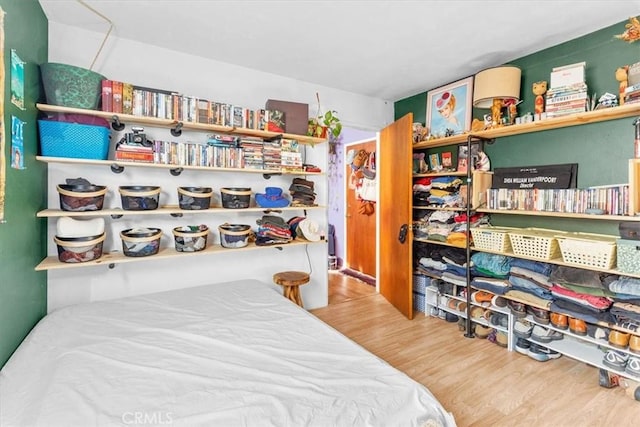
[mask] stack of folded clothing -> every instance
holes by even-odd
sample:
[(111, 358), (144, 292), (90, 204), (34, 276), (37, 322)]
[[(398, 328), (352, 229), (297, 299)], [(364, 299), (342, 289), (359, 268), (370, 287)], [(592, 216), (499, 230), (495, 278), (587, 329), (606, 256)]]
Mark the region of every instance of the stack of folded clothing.
[(549, 307), (553, 298), (550, 290), (551, 284), (549, 277), (552, 268), (550, 264), (538, 261), (515, 258), (511, 260), (509, 279), (511, 287), (505, 294), (507, 296), (512, 296), (522, 300), (527, 301), (536, 306), (541, 307)]
[(428, 198), (429, 204), (445, 207), (455, 207), (460, 206), (461, 202), (459, 191), (459, 187), (463, 182), (459, 177), (451, 176), (444, 176), (440, 177), (432, 178), (430, 194)]
[(273, 215), (262, 215), (264, 216), (256, 221), (259, 226), (256, 236), (256, 245), (261, 246), (265, 246), (289, 243), (292, 239), (292, 237), (289, 224), (281, 217)]
[(289, 188), (289, 190), (292, 196), (292, 201), (291, 206), (297, 207), (312, 206), (318, 206), (315, 202), (314, 182), (300, 178), (294, 178), (292, 183)]
[(464, 250), (448, 247), (426, 244), (428, 245), (421, 244), (414, 247), (414, 253), (419, 261), (416, 266), (416, 272), (433, 277), (440, 277), (444, 280), (457, 285), (466, 286), (466, 254)]
[(474, 288), (485, 290), (497, 295), (503, 295), (512, 288), (508, 279), (511, 267), (512, 258), (503, 255), (478, 252), (473, 254), (471, 258), (472, 263), (471, 274), (474, 276), (471, 283)]
[(454, 220), (455, 213), (451, 211), (433, 211), (428, 218), (426, 231), (428, 240), (432, 240), (446, 242), (447, 238), (454, 226), (455, 221)]
[(416, 179), (413, 186), (413, 206), (427, 206), (430, 204), (428, 199), (430, 195), (431, 186), (431, 182), (432, 178), (428, 177), (421, 177), (423, 178)]
[(616, 276), (583, 269), (563, 266), (555, 266), (552, 270), (549, 279), (553, 284), (550, 289), (553, 296), (553, 301), (551, 305), (551, 311), (559, 313), (591, 323), (601, 321), (609, 323), (616, 323), (610, 311), (612, 301), (609, 297), (610, 293), (605, 284), (614, 280)]
[[(459, 213), (454, 216), (454, 225), (446, 239), (447, 243), (463, 247), (465, 247), (467, 243), (467, 239), (469, 238), (469, 232), (467, 228), (467, 217), (466, 213)], [(488, 224), (488, 216), (482, 213), (476, 213), (469, 218), (470, 226), (473, 227), (477, 227)]]
[(640, 279), (624, 276), (616, 277), (611, 280), (604, 280), (606, 286), (611, 293), (610, 298), (614, 301), (610, 309), (610, 311), (615, 320), (616, 325), (631, 330), (636, 331), (640, 331)]

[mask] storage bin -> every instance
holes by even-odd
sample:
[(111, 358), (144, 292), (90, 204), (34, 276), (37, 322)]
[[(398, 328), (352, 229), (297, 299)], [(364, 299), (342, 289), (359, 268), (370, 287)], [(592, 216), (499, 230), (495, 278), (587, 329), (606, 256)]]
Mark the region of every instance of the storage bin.
[(79, 263), (92, 261), (101, 257), (106, 233), (103, 233), (99, 235), (82, 237), (70, 237), (54, 236), (54, 242), (57, 244), (58, 256), (59, 261), (66, 263)]
[(102, 80), (107, 78), (91, 70), (67, 64), (55, 63), (45, 63), (40, 65), (40, 69), (46, 98), (48, 104), (69, 107), (97, 110), (101, 96), (101, 90)]
[(640, 223), (636, 222), (619, 222), (619, 235), (621, 239), (632, 240), (640, 240)]
[(221, 196), (222, 204), (223, 208), (235, 209), (239, 209), (248, 208), (250, 204), (251, 188), (230, 187), (221, 188)]
[(59, 194), (60, 210), (77, 212), (84, 211), (93, 211), (102, 210), (104, 201), (104, 197), (107, 191), (107, 186), (87, 185), (79, 185), (61, 184), (56, 186)]
[(616, 260), (616, 236), (604, 235), (588, 233), (567, 233), (557, 238), (564, 263), (580, 266), (585, 266), (606, 269), (614, 268)]
[(486, 250), (494, 252), (503, 253), (510, 252), (512, 249), (511, 243), (508, 232), (518, 230), (514, 228), (498, 227), (476, 227), (474, 228), (470, 228), (474, 248)]
[(556, 237), (566, 233), (556, 230), (552, 230), (532, 228), (527, 228), (523, 229), (515, 229), (509, 232), (509, 238), (514, 255), (543, 260), (550, 260), (560, 256), (560, 249)]
[(222, 246), (226, 248), (239, 248), (247, 246), (251, 233), (251, 229), (250, 225), (240, 224), (223, 224), (218, 227), (220, 235), (220, 241)]
[(616, 240), (617, 260), (617, 270), (623, 273), (636, 274), (640, 274), (640, 242), (636, 240), (620, 239)]
[(187, 210), (200, 210), (209, 209), (211, 197), (213, 192), (211, 187), (178, 187), (178, 194), (179, 208)]
[(49, 120), (38, 120), (41, 155), (49, 157), (79, 158), (97, 160), (106, 160), (108, 155), (110, 136), (110, 132), (108, 127)]
[(194, 252), (204, 250), (206, 247), (209, 230), (206, 225), (199, 225), (197, 226), (187, 226), (177, 227), (173, 229), (173, 233), (175, 242), (175, 249), (179, 252)]
[(125, 210), (154, 210), (158, 208), (159, 204), (160, 186), (120, 186), (119, 191), (121, 198), (122, 208)]
[(122, 242), (123, 252), (125, 256), (134, 257), (141, 257), (154, 255), (158, 253), (162, 234), (162, 230), (158, 228), (137, 228), (133, 229), (126, 229), (121, 231), (120, 235)]

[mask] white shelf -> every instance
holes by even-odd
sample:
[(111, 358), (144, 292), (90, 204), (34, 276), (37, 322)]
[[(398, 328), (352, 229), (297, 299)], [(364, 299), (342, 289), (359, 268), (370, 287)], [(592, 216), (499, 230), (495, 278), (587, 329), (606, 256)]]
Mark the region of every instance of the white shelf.
[(116, 251), (105, 253), (97, 260), (80, 263), (64, 263), (59, 261), (57, 256), (50, 256), (44, 259), (35, 269), (37, 271), (76, 268), (82, 268), (98, 266), (111, 266), (117, 264), (160, 260), (172, 258), (200, 256), (209, 255), (271, 249), (275, 248), (282, 249), (289, 247), (311, 244), (326, 244), (326, 241), (313, 242), (300, 240), (296, 240), (286, 244), (263, 246), (258, 246), (252, 243), (245, 247), (241, 248), (225, 248), (220, 245), (214, 244), (209, 245), (203, 250), (195, 252), (179, 252), (172, 248), (161, 248), (156, 255), (144, 257), (127, 257), (121, 251)]

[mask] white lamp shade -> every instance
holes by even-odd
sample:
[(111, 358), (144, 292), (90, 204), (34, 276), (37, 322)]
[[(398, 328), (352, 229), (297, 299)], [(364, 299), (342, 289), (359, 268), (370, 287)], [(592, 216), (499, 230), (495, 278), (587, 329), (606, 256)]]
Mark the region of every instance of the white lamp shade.
[(476, 74), (474, 80), (473, 106), (479, 108), (490, 108), (494, 99), (508, 100), (512, 100), (516, 102), (519, 100), (520, 89), (521, 71), (519, 67), (508, 65), (485, 69)]

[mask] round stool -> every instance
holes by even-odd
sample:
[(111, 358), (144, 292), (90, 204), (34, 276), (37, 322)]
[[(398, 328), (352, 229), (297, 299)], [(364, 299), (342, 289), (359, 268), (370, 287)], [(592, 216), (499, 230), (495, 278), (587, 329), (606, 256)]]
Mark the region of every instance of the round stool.
[(299, 286), (307, 284), (310, 280), (310, 277), (308, 273), (297, 271), (287, 271), (274, 274), (273, 279), (274, 283), (283, 287), (283, 295), (287, 298), (301, 307), (303, 307), (303, 302), (299, 290)]

